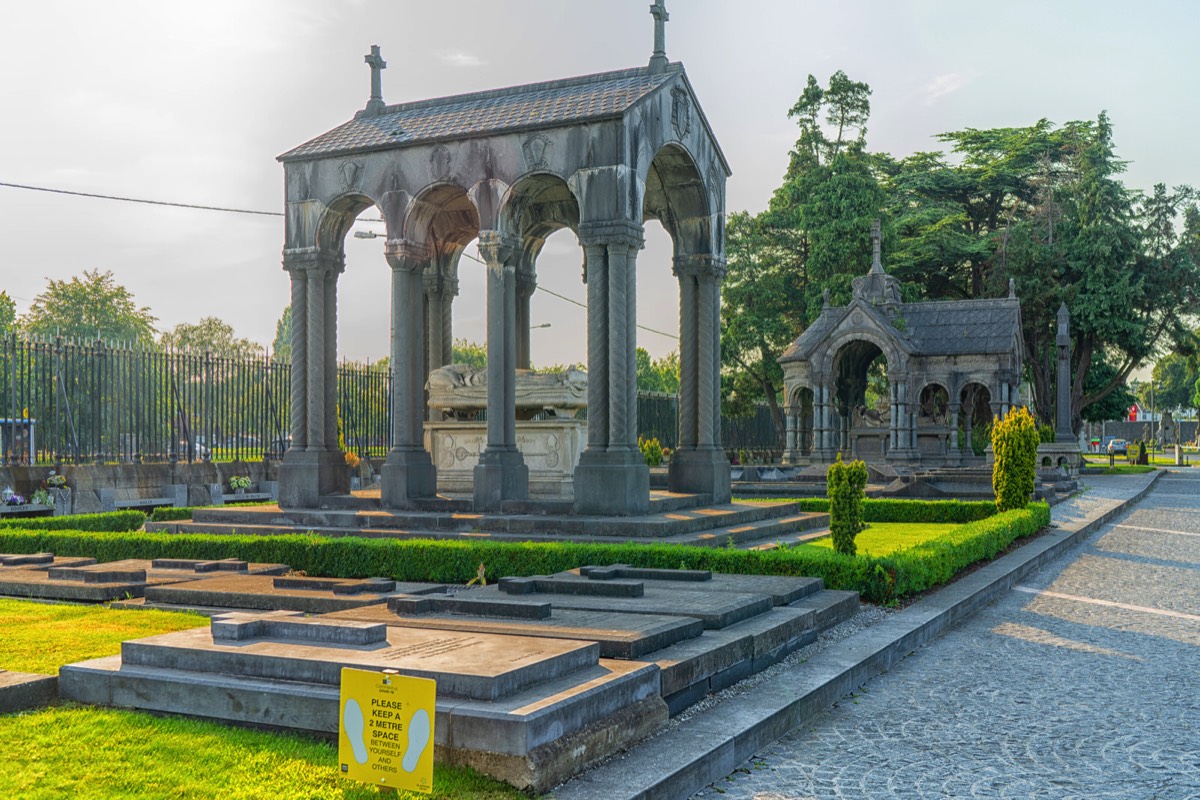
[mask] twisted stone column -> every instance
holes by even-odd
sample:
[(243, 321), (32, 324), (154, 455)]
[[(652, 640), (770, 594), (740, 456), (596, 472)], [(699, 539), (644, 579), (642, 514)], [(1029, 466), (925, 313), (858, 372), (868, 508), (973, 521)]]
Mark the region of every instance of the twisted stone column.
[(429, 247), (421, 243), (399, 239), (390, 239), (385, 244), (385, 255), (392, 272), (391, 340), (392, 393), (392, 446), (381, 472), (381, 498), (385, 508), (410, 508), (414, 500), (434, 496), (436, 492), (436, 471), (423, 442), (425, 363), (425, 340), (422, 279), (432, 256)]
[(487, 446), (481, 454), (474, 473), (476, 511), (499, 509), (505, 500), (523, 500), (528, 498), (528, 470), (516, 445), (515, 420), (516, 320), (516, 262), (519, 252), (516, 242), (496, 231), (482, 231), (479, 238), (479, 251), (487, 265), (487, 402)]
[(515, 275), (516, 284), (516, 369), (530, 369), (531, 359), (531, 297), (537, 286), (533, 262), (526, 257)]
[(588, 301), (588, 425), (588, 445), (575, 472), (575, 509), (580, 514), (628, 514), (645, 512), (649, 503), (649, 474), (637, 445), (636, 355), (636, 254), (642, 243), (642, 225), (623, 221), (580, 224), (579, 237), (586, 258), (585, 273)]
[(291, 284), (291, 309), (292, 313), (290, 337), (290, 384), (291, 398), (290, 402), (291, 442), (287, 450), (303, 451), (307, 444), (307, 418), (308, 414), (307, 395), (307, 275), (303, 268), (289, 269)]
[(319, 505), (322, 497), (348, 492), (344, 463), (337, 445), (337, 388), (336, 287), (337, 277), (344, 268), (344, 258), (339, 254), (322, 252), (316, 248), (284, 250), (284, 265), (291, 276), (292, 321), (291, 344), (291, 443), (280, 469), (280, 504), (286, 507), (312, 508)]

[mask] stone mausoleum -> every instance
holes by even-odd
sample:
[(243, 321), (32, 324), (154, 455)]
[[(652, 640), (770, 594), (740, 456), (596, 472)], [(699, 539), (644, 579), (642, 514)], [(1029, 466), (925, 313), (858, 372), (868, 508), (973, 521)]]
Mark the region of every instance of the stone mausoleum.
[(982, 464), (980, 429), (1017, 404), (1023, 358), (1020, 307), (1011, 284), (1007, 298), (904, 303), (898, 280), (884, 272), (878, 220), (873, 231), (873, 261), (867, 274), (853, 280), (853, 297), (848, 305), (834, 308), (827, 297), (820, 315), (779, 359), (784, 371), (786, 406), (786, 462), (795, 465), (827, 464), (840, 455), (902, 472), (918, 468)]
[[(366, 58), (373, 79), (370, 100), (351, 120), (281, 155), (286, 182), (286, 227), (283, 263), (291, 278), (292, 337), (291, 444), (280, 470), (280, 501), (287, 508), (312, 508), (349, 491), (336, 423), (337, 283), (345, 265), (344, 240), (358, 214), (374, 206), (386, 224), (385, 258), (391, 273), (391, 359), (394, 381), (392, 447), (382, 471), (381, 496), (385, 508), (407, 508), (436, 496), (437, 470), (424, 443), (429, 373), (449, 364), (452, 340), (450, 323), (460, 255), (475, 240), (487, 268), (486, 435), (472, 477), (475, 510), (489, 511), (529, 495), (529, 467), (517, 441), (516, 371), (529, 365), (529, 300), (537, 285), (537, 257), (548, 235), (568, 227), (582, 246), (587, 297), (587, 441), (574, 473), (574, 510), (584, 514), (640, 514), (649, 508), (649, 474), (637, 445), (635, 354), (637, 269), (672, 268), (680, 284), (680, 435), (670, 472), (669, 489), (725, 503), (730, 497), (728, 465), (720, 446), (719, 357), (720, 284), (724, 273), (724, 201), (728, 166), (681, 64), (668, 62), (664, 46), (665, 7), (655, 3), (655, 49), (648, 65), (638, 68), (390, 106), (382, 100), (381, 71), (386, 65), (375, 46)], [(645, 220), (657, 218), (674, 241), (673, 265), (637, 264)]]

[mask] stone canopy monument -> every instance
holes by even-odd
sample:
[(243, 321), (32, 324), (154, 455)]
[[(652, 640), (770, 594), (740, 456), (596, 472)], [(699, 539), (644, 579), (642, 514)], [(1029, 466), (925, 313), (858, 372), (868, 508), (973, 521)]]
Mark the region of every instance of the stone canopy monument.
[(1011, 281), (1007, 298), (908, 303), (902, 301), (899, 281), (885, 272), (881, 258), (881, 236), (878, 219), (873, 228), (873, 258), (869, 273), (853, 280), (853, 298), (846, 307), (833, 307), (827, 295), (820, 314), (779, 359), (784, 371), (786, 406), (786, 462), (799, 465), (832, 463), (838, 455), (901, 468), (967, 465), (984, 462), (972, 449), (972, 429), (1006, 413), (1017, 401), (1023, 358), (1020, 308)]
[(728, 465), (720, 445), (719, 388), (719, 290), (724, 273), (724, 197), (729, 168), (681, 64), (668, 62), (665, 52), (666, 9), (661, 0), (650, 8), (655, 19), (655, 48), (648, 66), (393, 106), (382, 101), (380, 49), (371, 47), (371, 99), (351, 120), (279, 156), (285, 170), (286, 214), (283, 266), (291, 277), (292, 338), (291, 443), (280, 472), (280, 501), (286, 507), (312, 507), (349, 489), (336, 434), (337, 279), (344, 269), (344, 239), (358, 214), (374, 205), (387, 225), (385, 256), (391, 270), (393, 399), (391, 449), (380, 476), (383, 506), (402, 509), (436, 494), (436, 468), (423, 443), (426, 376), (451, 361), (451, 306), (458, 287), (457, 266), (464, 248), (476, 239), (487, 268), (487, 437), (473, 474), (474, 506), (482, 512), (528, 496), (529, 472), (516, 438), (516, 370), (529, 367), (529, 299), (536, 288), (536, 262), (546, 238), (561, 227), (574, 231), (583, 250), (588, 312), (588, 442), (575, 471), (574, 508), (578, 514), (638, 514), (649, 508), (649, 475), (637, 445), (635, 347), (637, 257), (646, 219), (658, 219), (674, 241), (673, 271), (680, 283), (680, 434), (670, 473), (669, 488), (723, 502), (730, 498)]

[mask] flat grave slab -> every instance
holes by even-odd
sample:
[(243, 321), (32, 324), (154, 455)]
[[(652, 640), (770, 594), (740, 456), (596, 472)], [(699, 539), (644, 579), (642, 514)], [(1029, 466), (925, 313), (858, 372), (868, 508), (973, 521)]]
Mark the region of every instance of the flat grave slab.
[(658, 666), (639, 662), (599, 659), (599, 646), (594, 642), (397, 627), (379, 623), (278, 613), (232, 614), (214, 618), (209, 627), (124, 642), (121, 655), (64, 666), (60, 674), (60, 692), (65, 699), (330, 733), (338, 729), (338, 689), (342, 667), (393, 671), (438, 680), (435, 756), (443, 763), (468, 764), (515, 784), (545, 791), (577, 771), (580, 765), (655, 731), (667, 720), (666, 706), (658, 694)]
[(217, 575), (211, 577), (166, 585), (147, 587), (145, 596), (147, 604), (274, 611), (282, 610), (321, 614), (385, 602), (394, 594), (416, 595), (445, 592), (445, 585), (397, 582), (379, 578), (349, 579), (237, 574)]
[(58, 698), (57, 678), (46, 675), (6, 671), (0, 669), (0, 714), (13, 712), (49, 704)]
[(199, 575), (216, 574), (271, 575), (290, 571), (288, 565), (251, 563), (233, 560), (215, 561), (129, 559), (98, 563), (92, 558), (56, 558), (48, 553), (20, 558), (9, 557), (15, 564), (0, 569), (0, 595), (91, 602), (104, 602), (143, 596), (148, 587), (195, 580)]
[(34, 554), (0, 554), (0, 572), (10, 569), (48, 569), (52, 567), (84, 566), (96, 563), (96, 559), (84, 557), (57, 557), (52, 553), (38, 553)]
[[(396, 627), (433, 629), (558, 639), (573, 639), (597, 642), (600, 646), (600, 655), (605, 658), (633, 659), (700, 635), (704, 625), (699, 619), (660, 615), (566, 609), (554, 609), (547, 618), (529, 619), (438, 611), (410, 614), (399, 614), (384, 605), (372, 605), (324, 615), (320, 618), (379, 622)], [(402, 598), (389, 598), (389, 607)], [(448, 595), (446, 599), (453, 599), (456, 595)]]
[[(514, 585), (503, 583), (472, 590), (480, 599), (503, 599), (511, 603), (550, 603), (553, 610), (568, 609), (691, 617), (701, 620), (707, 629), (719, 629), (764, 613), (774, 605), (772, 597), (761, 594), (706, 590), (684, 583), (662, 587), (654, 585), (643, 586), (642, 596), (611, 596), (600, 589), (594, 594), (582, 593), (591, 585), (603, 586), (606, 581), (590, 581), (576, 576), (562, 575), (558, 576), (536, 576), (530, 579), (519, 579), (519, 593), (506, 592), (504, 587)], [(563, 591), (536, 591), (537, 586), (547, 586)], [(535, 590), (527, 591), (531, 585)]]
[(624, 565), (588, 566), (558, 574), (552, 577), (578, 577), (605, 583), (639, 581), (647, 588), (674, 588), (692, 590), (708, 590), (769, 595), (776, 606), (788, 605), (821, 590), (823, 586), (821, 579), (787, 576), (731, 574), (713, 573), (706, 570), (679, 570), (636, 568)]

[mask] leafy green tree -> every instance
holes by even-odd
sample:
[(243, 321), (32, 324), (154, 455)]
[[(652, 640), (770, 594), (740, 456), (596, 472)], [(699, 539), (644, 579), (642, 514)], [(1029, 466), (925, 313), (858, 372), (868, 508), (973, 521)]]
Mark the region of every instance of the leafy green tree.
[(680, 369), (678, 353), (673, 352), (660, 359), (652, 359), (648, 351), (643, 348), (637, 347), (636, 352), (637, 386), (640, 391), (648, 391), (674, 394), (678, 392), (680, 380)]
[(1152, 407), (1157, 411), (1185, 408), (1193, 408), (1195, 384), (1200, 377), (1194, 361), (1178, 353), (1169, 353), (1157, 361), (1152, 370), (1153, 394), (1151, 390), (1151, 382), (1144, 383), (1138, 387), (1137, 398), (1148, 407)]
[(235, 337), (233, 327), (216, 317), (204, 317), (197, 323), (179, 323), (173, 330), (163, 333), (160, 338), (160, 344), (174, 349), (208, 353), (226, 358), (244, 358), (262, 355), (263, 349), (259, 344), (248, 339)]
[(111, 341), (148, 343), (152, 341), (157, 320), (147, 307), (138, 307), (128, 289), (116, 283), (113, 273), (91, 270), (69, 280), (49, 280), (45, 291), (36, 297), (28, 311), (20, 320), (19, 325), (28, 332), (41, 335), (59, 335), (90, 340), (98, 338)]
[(282, 363), (289, 363), (291, 358), (292, 309), (289, 304), (284, 309), (280, 318), (276, 323), (275, 336), (272, 345), (272, 357), (274, 361)]
[(487, 352), (486, 345), (468, 341), (464, 339), (455, 339), (452, 346), (452, 363), (468, 365), (477, 369), (485, 369), (487, 362)]
[(15, 301), (8, 295), (6, 291), (0, 291), (0, 332), (6, 331), (10, 329), (15, 325), (16, 319), (16, 310)]

